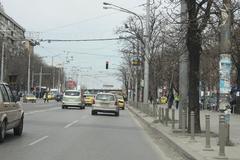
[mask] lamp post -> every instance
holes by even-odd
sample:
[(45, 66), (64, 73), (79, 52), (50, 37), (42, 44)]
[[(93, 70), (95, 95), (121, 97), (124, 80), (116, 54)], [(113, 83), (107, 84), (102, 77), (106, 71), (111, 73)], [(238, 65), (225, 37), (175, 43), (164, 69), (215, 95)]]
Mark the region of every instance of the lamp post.
[[(150, 12), (150, 0), (147, 0), (146, 15), (146, 33), (145, 48), (144, 65), (144, 103), (147, 103), (148, 101), (149, 83), (149, 51), (149, 30)], [(142, 31), (141, 30), (141, 35), (144, 39), (144, 29), (142, 20), (141, 16), (140, 16), (134, 12), (131, 11), (122, 7), (115, 5), (111, 3), (103, 2), (104, 7), (102, 8), (107, 9), (114, 9), (123, 12), (131, 14), (137, 17), (140, 20)]]

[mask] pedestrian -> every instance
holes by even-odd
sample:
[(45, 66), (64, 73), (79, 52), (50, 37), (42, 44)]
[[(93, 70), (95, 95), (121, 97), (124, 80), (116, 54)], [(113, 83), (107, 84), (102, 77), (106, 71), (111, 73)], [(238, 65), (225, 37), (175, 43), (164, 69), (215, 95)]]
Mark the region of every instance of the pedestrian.
[(44, 99), (44, 104), (46, 101), (49, 102), (48, 97), (48, 92), (46, 91), (43, 97)]
[(150, 97), (150, 102), (152, 105), (153, 99), (152, 94)]
[(171, 90), (168, 95), (168, 108), (171, 109), (174, 101), (174, 98), (173, 91)]
[(179, 93), (177, 91), (176, 94), (174, 97), (176, 105), (176, 109), (178, 109), (180, 98)]

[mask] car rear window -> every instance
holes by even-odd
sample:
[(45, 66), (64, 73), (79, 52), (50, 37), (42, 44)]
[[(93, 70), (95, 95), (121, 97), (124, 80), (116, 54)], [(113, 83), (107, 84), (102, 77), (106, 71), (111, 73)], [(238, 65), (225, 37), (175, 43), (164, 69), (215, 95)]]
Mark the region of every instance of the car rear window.
[(113, 95), (104, 94), (100, 94), (96, 96), (96, 100), (101, 100), (110, 101), (114, 101), (115, 99)]
[(80, 92), (74, 91), (67, 91), (66, 90), (65, 95), (70, 96), (79, 96), (80, 94)]

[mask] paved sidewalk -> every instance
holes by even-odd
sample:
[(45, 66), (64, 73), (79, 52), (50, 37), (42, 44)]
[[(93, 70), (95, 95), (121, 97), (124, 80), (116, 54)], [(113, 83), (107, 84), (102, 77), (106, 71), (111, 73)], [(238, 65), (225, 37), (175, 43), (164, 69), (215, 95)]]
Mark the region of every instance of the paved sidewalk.
[[(154, 119), (154, 118), (149, 116), (130, 106), (129, 105), (129, 110), (131, 111), (137, 116), (151, 127), (159, 132), (169, 143), (171, 145), (180, 153), (184, 154), (188, 159), (195, 160), (212, 160), (216, 159), (217, 156), (218, 158), (219, 150), (219, 146), (217, 145), (218, 141), (218, 137), (211, 137), (211, 144), (213, 151), (203, 151), (203, 150), (205, 146), (205, 137), (201, 135), (201, 136), (195, 136), (196, 142), (191, 142), (190, 140), (190, 136), (186, 135), (184, 135), (180, 132), (174, 132), (171, 128), (171, 124), (168, 125), (168, 127), (160, 123), (153, 123)], [(234, 143), (236, 145), (232, 146), (229, 146), (225, 147), (225, 150), (226, 156), (230, 160), (240, 160), (240, 145), (239, 140), (240, 134), (239, 129), (240, 131), (240, 116), (238, 115), (232, 115), (231, 120), (231, 139)], [(205, 122), (204, 117), (206, 114), (210, 114), (211, 118), (211, 130), (217, 134), (218, 132), (218, 117), (219, 113), (215, 112), (207, 111), (201, 111), (201, 116), (202, 130), (205, 130)], [(177, 111), (176, 116), (178, 119), (178, 113)], [(171, 116), (171, 110), (169, 115)]]
[[(211, 132), (213, 132), (218, 135), (219, 123), (219, 118), (220, 112), (210, 111), (206, 110), (202, 110), (200, 113), (201, 123), (201, 128), (204, 132), (205, 130), (205, 115), (210, 115), (210, 120)], [(240, 144), (240, 115), (236, 114), (231, 114), (230, 123), (230, 140), (235, 144)], [(175, 110), (176, 114), (175, 116), (178, 121), (179, 118), (179, 114), (178, 110)], [(165, 108), (167, 107), (165, 106), (160, 106)], [(171, 115), (171, 110), (170, 112), (170, 117)]]

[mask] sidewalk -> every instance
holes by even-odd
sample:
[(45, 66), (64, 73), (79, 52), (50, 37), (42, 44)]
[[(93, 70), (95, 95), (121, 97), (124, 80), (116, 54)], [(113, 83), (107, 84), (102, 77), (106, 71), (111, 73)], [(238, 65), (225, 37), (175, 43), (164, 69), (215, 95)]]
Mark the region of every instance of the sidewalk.
[[(164, 125), (161, 123), (153, 123), (154, 119), (154, 118), (147, 115), (134, 108), (131, 106), (129, 106), (129, 110), (142, 120), (144, 122), (149, 125), (152, 129), (157, 130), (160, 135), (166, 140), (168, 141), (171, 146), (175, 148), (178, 152), (184, 155), (187, 159), (194, 160), (214, 160), (219, 154), (218, 137), (215, 136), (211, 137), (211, 144), (213, 151), (203, 151), (203, 150), (205, 146), (205, 139), (204, 134), (195, 136), (196, 142), (191, 142), (190, 140), (190, 136), (186, 135), (184, 135), (180, 132), (174, 132), (171, 128), (171, 124), (169, 123), (168, 127)], [(232, 146), (229, 146), (225, 147), (225, 151), (226, 157), (230, 160), (240, 160), (240, 143), (239, 139), (240, 135), (240, 116), (238, 115), (232, 115), (231, 120), (231, 139), (234, 144), (236, 145)], [(206, 114), (210, 114), (211, 118), (211, 129), (214, 133), (218, 134), (218, 114), (220, 113), (208, 111), (201, 111), (201, 122), (202, 130), (205, 130), (205, 122), (204, 117)], [(176, 119), (178, 119), (178, 112), (176, 112)], [(171, 110), (170, 112), (170, 119), (171, 117)], [(178, 125), (176, 125), (177, 129)]]

